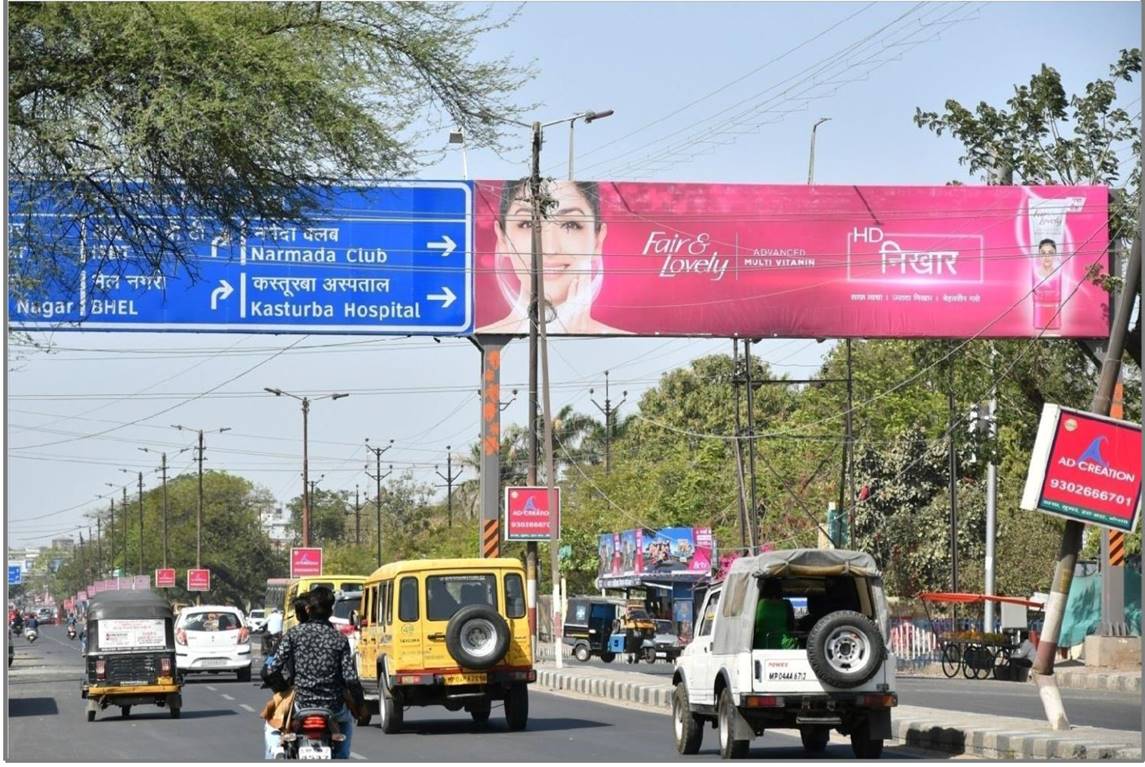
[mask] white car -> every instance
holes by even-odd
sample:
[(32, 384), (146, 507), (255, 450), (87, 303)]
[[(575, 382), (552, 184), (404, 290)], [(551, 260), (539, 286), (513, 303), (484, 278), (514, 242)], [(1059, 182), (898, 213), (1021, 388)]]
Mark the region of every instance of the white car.
[(250, 610), (247, 616), (247, 626), (252, 633), (257, 633), (264, 627), (267, 619), (267, 610), (260, 608)]
[(352, 654), (356, 652), (360, 633), (351, 620), (352, 614), (360, 609), (362, 594), (361, 590), (351, 592), (337, 592), (330, 623), (344, 635), (347, 636)]
[(183, 608), (175, 624), (176, 658), (176, 667), (179, 674), (232, 672), (237, 673), (239, 681), (251, 681), (251, 655), (250, 632), (246, 625), (242, 611), (235, 607), (214, 605), (197, 605)]

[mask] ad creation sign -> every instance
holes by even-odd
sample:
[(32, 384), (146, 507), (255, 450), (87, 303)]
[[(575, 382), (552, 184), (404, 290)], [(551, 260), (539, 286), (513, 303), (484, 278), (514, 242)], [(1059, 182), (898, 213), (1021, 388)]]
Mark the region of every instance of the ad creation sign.
[(290, 570), (291, 578), (322, 575), (323, 565), (323, 548), (311, 547), (293, 547), (291, 551)]
[[(535, 540), (546, 541), (551, 539), (551, 520), (554, 515), (550, 514), (547, 487), (527, 487), (520, 486), (505, 488), (505, 541)], [(560, 512), (560, 487), (555, 489), (557, 507), (555, 512), (559, 538)]]
[(157, 588), (173, 588), (176, 584), (176, 570), (173, 568), (157, 568), (155, 571), (155, 583)]
[(656, 530), (638, 529), (600, 535), (598, 539), (598, 576), (606, 578), (611, 576), (626, 577), (639, 575), (672, 577), (682, 574), (708, 575), (711, 571), (714, 552), (714, 540), (710, 528), (673, 527)]
[(1069, 519), (1127, 532), (1134, 531), (1140, 514), (1141, 496), (1142, 434), (1140, 426), (1111, 418), (1046, 404), (1043, 410), (1021, 503), (1023, 509), (1041, 511)]
[(205, 568), (197, 569), (187, 569), (187, 591), (210, 591), (210, 570)]
[[(1109, 272), (1106, 187), (906, 187), (806, 186), (558, 181), (547, 186), (554, 204), (542, 232), (545, 296), (551, 304), (549, 333), (565, 335), (689, 335), (787, 337), (1105, 337), (1108, 333), (1108, 294), (1086, 276)], [(528, 189), (517, 181), (478, 181), (476, 188), (475, 283), (477, 333), (524, 335), (528, 332), (527, 310), (530, 238)]]
[[(472, 326), (472, 192), (470, 183), (401, 181), (312, 191), (319, 203), (305, 223), (283, 224), (256, 223), (240, 238), (228, 236), (217, 223), (177, 208), (133, 211), (141, 221), (162, 226), (198, 273), (169, 261), (156, 269), (134, 243), (126, 241), (120, 224), (85, 215), (33, 185), (13, 184), (9, 205), (10, 269), (37, 287), (30, 295), (8, 295), (11, 324), (26, 329), (451, 335), (468, 333)], [(59, 245), (60, 257), (51, 259), (52, 273), (42, 274), (42, 259), (23, 259), (23, 251), (47, 242)]]

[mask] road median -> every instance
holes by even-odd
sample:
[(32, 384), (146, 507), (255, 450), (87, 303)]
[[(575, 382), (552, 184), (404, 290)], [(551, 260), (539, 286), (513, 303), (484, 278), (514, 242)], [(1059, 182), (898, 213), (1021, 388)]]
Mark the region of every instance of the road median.
[[(1141, 761), (1141, 733), (1090, 727), (1075, 727), (1063, 732), (1051, 731), (1046, 723), (1037, 720), (900, 705), (891, 716), (895, 740), (912, 747), (955, 755), (965, 754), (988, 759), (1044, 759)], [(658, 680), (641, 673), (573, 665), (559, 670), (550, 664), (538, 665), (538, 685), (552, 690), (573, 693), (608, 702), (641, 704), (669, 712), (671, 708), (672, 685), (669, 679)]]

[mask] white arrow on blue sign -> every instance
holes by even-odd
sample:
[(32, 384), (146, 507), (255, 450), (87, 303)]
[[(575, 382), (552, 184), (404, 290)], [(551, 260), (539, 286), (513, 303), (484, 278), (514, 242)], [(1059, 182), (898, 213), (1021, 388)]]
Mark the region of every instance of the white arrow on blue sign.
[[(146, 272), (146, 260), (125, 244), (105, 235), (99, 221), (85, 221), (82, 236), (60, 239), (74, 251), (73, 271), (38, 294), (9, 298), (10, 323), (24, 329), (224, 332), (466, 335), (473, 327), (473, 193), (469, 182), (410, 182), (384, 182), (370, 187), (339, 187), (328, 194), (304, 225), (253, 225), (243, 237), (229, 238), (213, 222), (192, 218), (189, 225), (170, 224), (198, 272), (194, 279), (183, 266), (166, 266), (163, 272)], [(10, 226), (41, 225), (55, 214), (49, 208), (32, 215), (10, 206)]]
[(22, 584), (22, 568), (18, 565), (8, 565), (8, 584), (9, 586)]

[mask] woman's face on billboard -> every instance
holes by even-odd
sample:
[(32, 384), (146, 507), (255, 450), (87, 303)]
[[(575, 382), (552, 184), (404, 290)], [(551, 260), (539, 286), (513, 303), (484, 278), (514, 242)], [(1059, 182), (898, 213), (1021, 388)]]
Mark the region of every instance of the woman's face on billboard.
[[(602, 224), (597, 228), (592, 207), (573, 181), (560, 181), (550, 185), (549, 191), (555, 202), (550, 214), (541, 224), (542, 263), (544, 271), (544, 291), (547, 301), (555, 307), (565, 302), (576, 281), (583, 279), (585, 285), (591, 281), (594, 259), (599, 258), (607, 227)], [(521, 285), (521, 295), (528, 296), (531, 254), (531, 206), (527, 198), (528, 190), (522, 185), (507, 211), (504, 225), (495, 227), (498, 256), (510, 258)]]

